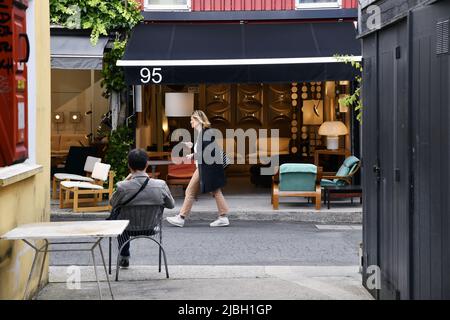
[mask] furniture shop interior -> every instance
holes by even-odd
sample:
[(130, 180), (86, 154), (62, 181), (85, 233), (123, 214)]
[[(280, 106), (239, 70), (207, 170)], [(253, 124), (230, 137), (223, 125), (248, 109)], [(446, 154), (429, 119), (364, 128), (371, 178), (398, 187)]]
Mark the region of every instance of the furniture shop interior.
[[(155, 158), (168, 154), (178, 142), (171, 142), (171, 136), (174, 130), (181, 128), (189, 130), (193, 138), (193, 130), (190, 126), (190, 114), (197, 109), (203, 110), (210, 120), (212, 127), (221, 131), (223, 139), (217, 142), (235, 162), (227, 168), (228, 185), (227, 192), (237, 194), (270, 191), (272, 184), (272, 175), (261, 175), (261, 163), (259, 158), (254, 156), (256, 151), (262, 152), (266, 147), (269, 156), (279, 156), (279, 164), (290, 163), (310, 163), (322, 167), (323, 172), (336, 172), (347, 157), (355, 154), (355, 137), (353, 128), (359, 128), (354, 109), (346, 106), (338, 100), (352, 92), (353, 83), (347, 80), (337, 81), (285, 83), (269, 84), (265, 83), (249, 84), (148, 85), (141, 87), (141, 107), (137, 115), (136, 146), (145, 149)], [(279, 149), (270, 151), (270, 140), (261, 142), (264, 138), (257, 136), (255, 142), (245, 138), (245, 150), (238, 150), (238, 140), (226, 135), (226, 129), (255, 129), (258, 136), (260, 129), (267, 129), (269, 139), (271, 129), (278, 129), (279, 139)], [(159, 177), (172, 182), (174, 177), (162, 167), (157, 167)]]

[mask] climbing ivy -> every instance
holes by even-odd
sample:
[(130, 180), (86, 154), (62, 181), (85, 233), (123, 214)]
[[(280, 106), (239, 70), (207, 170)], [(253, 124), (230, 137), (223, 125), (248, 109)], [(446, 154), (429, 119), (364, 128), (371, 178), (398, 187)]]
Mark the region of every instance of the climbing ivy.
[(108, 89), (103, 93), (104, 98), (108, 98), (111, 92), (115, 91), (119, 92), (126, 88), (126, 85), (122, 68), (116, 65), (117, 60), (121, 59), (124, 55), (126, 44), (126, 40), (122, 41), (116, 40), (113, 45), (112, 50), (106, 53), (103, 60), (102, 72), (103, 78), (101, 82), (101, 86)]
[(107, 36), (116, 38), (112, 50), (105, 55), (105, 61), (103, 71), (103, 78), (102, 85), (105, 89), (104, 96), (108, 98), (111, 92), (124, 90), (126, 86), (122, 69), (116, 66), (116, 61), (123, 56), (124, 50), (130, 31), (143, 19), (140, 10), (140, 4), (134, 0), (50, 0), (50, 15), (51, 23), (71, 29), (85, 29), (91, 31), (90, 38), (92, 45), (96, 45), (100, 36)]
[[(362, 116), (363, 108), (361, 96), (361, 92), (362, 78), (359, 74), (355, 78), (357, 83), (357, 87), (353, 94), (346, 96), (343, 98), (339, 99), (339, 103), (340, 103), (348, 107), (354, 107), (354, 109), (357, 113), (357, 120), (362, 123)], [(363, 71), (363, 67), (361, 63), (353, 60), (352, 56), (344, 55), (336, 55), (334, 56), (339, 62), (349, 63), (358, 71), (359, 71), (361, 75)]]
[(108, 147), (106, 151), (105, 158), (106, 163), (110, 164), (112, 169), (116, 173), (114, 180), (115, 184), (119, 181), (123, 180), (127, 176), (129, 172), (128, 165), (128, 154), (133, 144), (133, 129), (123, 126), (112, 132), (111, 131), (108, 137)]

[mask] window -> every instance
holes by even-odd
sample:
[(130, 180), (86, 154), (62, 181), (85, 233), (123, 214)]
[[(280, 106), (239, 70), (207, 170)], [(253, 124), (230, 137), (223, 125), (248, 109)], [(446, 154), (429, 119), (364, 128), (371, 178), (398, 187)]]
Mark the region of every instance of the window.
[(305, 9), (324, 8), (339, 8), (341, 5), (341, 0), (296, 0), (296, 8), (299, 9)]
[(159, 11), (169, 11), (184, 10), (182, 11), (190, 10), (191, 6), (191, 0), (146, 0), (145, 5), (146, 3), (145, 8), (146, 10)]

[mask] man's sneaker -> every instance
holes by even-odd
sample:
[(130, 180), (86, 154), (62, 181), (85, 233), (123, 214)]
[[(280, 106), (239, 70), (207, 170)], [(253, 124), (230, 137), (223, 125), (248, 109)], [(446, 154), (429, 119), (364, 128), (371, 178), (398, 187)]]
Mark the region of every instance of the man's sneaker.
[(122, 268), (128, 268), (129, 266), (129, 257), (122, 256), (120, 257), (119, 266)]
[(220, 227), (227, 226), (229, 225), (229, 221), (227, 217), (220, 217), (209, 225), (211, 226), (209, 227)]
[(167, 217), (166, 221), (167, 220), (170, 224), (180, 227), (183, 227), (184, 225), (185, 219), (181, 218), (180, 215), (177, 215), (173, 217)]

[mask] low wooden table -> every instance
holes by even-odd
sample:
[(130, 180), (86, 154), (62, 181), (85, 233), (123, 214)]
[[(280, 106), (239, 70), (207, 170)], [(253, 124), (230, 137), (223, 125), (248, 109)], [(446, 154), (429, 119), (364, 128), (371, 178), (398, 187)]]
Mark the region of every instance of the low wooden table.
[(353, 197), (359, 197), (360, 199), (360, 203), (362, 203), (362, 187), (358, 185), (348, 185), (344, 186), (327, 186), (323, 187), (324, 189), (324, 204), (327, 203), (327, 208), (330, 209), (330, 203), (332, 198), (336, 199), (337, 198), (351, 198), (351, 202), (353, 203)]

